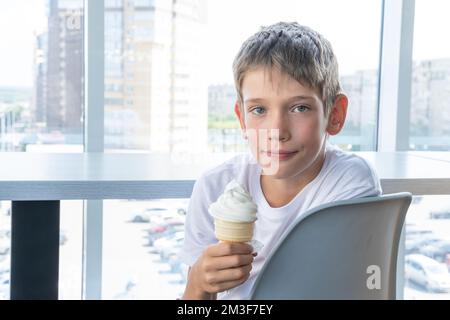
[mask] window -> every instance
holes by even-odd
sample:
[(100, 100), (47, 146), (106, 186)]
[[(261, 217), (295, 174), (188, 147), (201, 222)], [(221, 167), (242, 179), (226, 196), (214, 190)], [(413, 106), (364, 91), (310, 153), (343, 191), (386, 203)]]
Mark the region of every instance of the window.
[(434, 213), (449, 212), (450, 208), (450, 198), (447, 196), (415, 196), (407, 215), (405, 230), (405, 275), (404, 298), (416, 300), (431, 299), (450, 299), (450, 217), (447, 215), (439, 215)]
[[(192, 14), (190, 18), (175, 17), (171, 14), (177, 11), (177, 6), (171, 7), (170, 2), (138, 1), (123, 1), (122, 6), (109, 7), (109, 3), (105, 3), (105, 82), (109, 83), (115, 77), (125, 86), (126, 91), (121, 93), (105, 90), (105, 115), (111, 112), (119, 112), (133, 113), (135, 122), (129, 124), (125, 130), (118, 131), (108, 128), (112, 123), (105, 123), (105, 152), (128, 151), (172, 152), (174, 150), (199, 150), (206, 149), (207, 124), (206, 119), (207, 114), (206, 87), (203, 81), (197, 80), (204, 78), (200, 55), (202, 42), (197, 32), (204, 32), (206, 27), (203, 21)], [(189, 116), (186, 120), (187, 129), (175, 127), (173, 123), (178, 116), (180, 108), (186, 108), (190, 110)], [(186, 1), (186, 6), (194, 8), (203, 1)], [(181, 142), (175, 141), (174, 136), (179, 134), (188, 138)], [(183, 91), (193, 92), (186, 97)], [(121, 19), (109, 17), (110, 15), (122, 17)], [(172, 88), (182, 87), (183, 92)], [(120, 74), (115, 70), (122, 67)], [(126, 43), (125, 47), (119, 44)]]
[[(124, 91), (112, 90), (111, 86), (105, 87), (105, 152), (173, 152), (182, 148), (206, 148), (207, 117), (206, 85), (200, 81), (202, 69), (197, 67), (201, 61), (195, 50), (199, 50), (200, 40), (193, 34), (182, 33), (185, 28), (195, 31), (205, 29), (203, 23), (191, 15), (189, 22), (171, 14), (178, 10), (170, 7), (170, 2), (138, 1), (122, 1), (121, 5), (111, 6), (105, 1), (105, 83), (117, 83)], [(187, 199), (161, 199), (148, 201), (104, 201), (102, 292), (102, 299), (174, 299), (181, 296), (185, 286), (186, 267), (181, 265), (177, 254), (183, 239), (184, 215), (187, 209)], [(188, 7), (199, 1), (186, 1)], [(120, 65), (121, 73), (114, 71)]]
[[(411, 99), (409, 133), (409, 149), (421, 151), (450, 151), (450, 142), (449, 138), (450, 128), (449, 122), (450, 118), (449, 106), (450, 96), (450, 46), (444, 41), (437, 41), (429, 36), (441, 30), (447, 30), (450, 26), (445, 14), (450, 9), (450, 5), (447, 1), (437, 0), (427, 1), (416, 0), (415, 4), (412, 75), (411, 80)], [(425, 196), (415, 198), (408, 213), (406, 224), (405, 260), (414, 255), (420, 259), (415, 261), (423, 265), (423, 272), (414, 272), (405, 264), (405, 288), (404, 295), (405, 299), (450, 299), (450, 292), (450, 214), (450, 198), (446, 196)]]
[[(234, 153), (247, 150), (233, 108), (236, 99), (231, 64), (242, 42), (261, 27), (279, 21), (295, 21), (313, 27), (331, 41), (339, 62), (341, 83), (350, 103), (344, 131), (330, 140), (348, 151), (375, 150), (376, 146), (379, 62), (382, 0), (311, 1), (301, 0), (250, 0), (246, 1), (200, 0), (155, 1), (151, 0), (105, 0), (104, 64), (105, 68), (104, 115), (104, 152), (149, 152), (174, 154), (215, 153)], [(83, 152), (84, 130), (84, 0), (18, 0), (1, 4), (0, 83), (0, 152)], [(172, 299), (180, 296), (185, 284), (186, 272), (176, 254), (182, 238), (183, 213), (187, 207), (187, 199), (159, 199), (148, 201), (124, 200), (104, 200), (103, 282), (102, 299)], [(450, 99), (450, 50), (445, 41), (438, 41), (428, 36), (438, 30), (446, 30), (450, 27), (444, 14), (450, 9), (444, 0), (416, 0), (409, 144), (411, 150), (450, 150), (449, 108), (445, 104)], [(407, 259), (414, 270), (438, 270), (441, 275), (443, 269), (430, 263), (448, 264), (450, 251), (446, 251), (449, 226), (448, 199), (442, 200), (443, 207), (435, 207), (438, 198), (417, 197), (408, 215), (406, 231), (406, 254), (419, 254), (435, 261)], [(81, 291), (82, 201), (62, 201), (61, 209), (60, 299), (79, 299)], [(9, 275), (10, 202), (2, 201), (0, 205), (0, 299), (7, 299)], [(405, 298), (449, 297), (445, 293), (429, 288), (406, 271)], [(240, 24), (229, 23), (230, 16)], [(335, 19), (338, 12), (339, 24)]]
[[(231, 64), (243, 41), (258, 30), (259, 26), (267, 25), (280, 21), (295, 21), (312, 27), (322, 34), (331, 42), (339, 63), (341, 85), (349, 97), (349, 106), (345, 127), (339, 135), (331, 138), (331, 142), (336, 143), (344, 149), (356, 151), (363, 150), (375, 150), (376, 144), (379, 49), (381, 26), (381, 15), (382, 1), (351, 1), (339, 2), (323, 0), (319, 1), (295, 1), (283, 0), (274, 5), (273, 1), (214, 1), (208, 5), (207, 56), (208, 67), (207, 72), (209, 101), (208, 106), (209, 111), (208, 134), (210, 151), (237, 151), (246, 148), (241, 142), (241, 133), (233, 112), (235, 99), (233, 79), (231, 69)], [(236, 24), (229, 24), (229, 16), (240, 23)], [(339, 15), (339, 24), (335, 21), (337, 11)], [(224, 134), (222, 129), (229, 129), (229, 133)], [(258, 14), (254, 15), (254, 8), (258, 8)], [(227, 37), (217, 37), (223, 34)], [(223, 138), (228, 142), (222, 143)], [(240, 141), (236, 145), (233, 141)]]
[(445, 15), (450, 9), (450, 2), (442, 0), (433, 0), (429, 1), (417, 0), (415, 6), (413, 57), (412, 89), (410, 117), (410, 141), (409, 146), (411, 150), (450, 151), (450, 47), (447, 41), (441, 41), (429, 36), (441, 30), (449, 30), (450, 22)]
[(184, 290), (186, 274), (186, 266), (182, 265), (178, 255), (184, 236), (184, 222), (188, 199), (162, 199), (149, 201), (122, 201), (116, 200), (104, 201), (104, 212), (108, 213), (104, 216), (103, 273), (102, 299), (174, 299), (181, 296)]
[[(12, 2), (2, 2), (0, 10), (0, 19), (2, 26), (0, 30), (0, 67), (2, 71), (0, 75), (0, 152), (45, 152), (58, 153), (83, 152), (84, 110), (84, 35), (83, 0), (62, 1), (54, 0), (19, 0)], [(83, 201), (61, 201), (59, 299), (81, 299), (81, 246)], [(10, 254), (9, 249), (11, 221), (10, 217), (11, 201), (0, 201), (0, 299), (9, 299), (9, 290)]]

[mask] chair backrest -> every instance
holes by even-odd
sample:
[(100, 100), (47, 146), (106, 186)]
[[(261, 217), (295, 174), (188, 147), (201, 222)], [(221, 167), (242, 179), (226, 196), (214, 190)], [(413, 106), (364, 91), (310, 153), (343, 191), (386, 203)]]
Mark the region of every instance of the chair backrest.
[(396, 299), (396, 269), (398, 249), (402, 227), (412, 198), (411, 193), (401, 193), (333, 202), (314, 208), (303, 215), (285, 232), (267, 260), (256, 280), (249, 299)]

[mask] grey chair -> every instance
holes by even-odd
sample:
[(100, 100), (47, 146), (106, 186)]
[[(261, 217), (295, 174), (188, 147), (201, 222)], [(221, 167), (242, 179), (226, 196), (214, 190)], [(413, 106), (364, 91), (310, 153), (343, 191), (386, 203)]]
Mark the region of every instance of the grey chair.
[(250, 295), (250, 299), (396, 299), (396, 273), (398, 249), (403, 223), (412, 198), (411, 193), (398, 193), (394, 194), (333, 202), (314, 208), (293, 223), (283, 235), (256, 279)]

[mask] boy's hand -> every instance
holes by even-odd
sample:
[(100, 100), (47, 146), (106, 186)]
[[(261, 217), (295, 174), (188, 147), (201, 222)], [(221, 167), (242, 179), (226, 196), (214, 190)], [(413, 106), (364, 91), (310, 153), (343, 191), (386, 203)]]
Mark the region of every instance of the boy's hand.
[(190, 299), (207, 299), (211, 294), (215, 294), (235, 287), (245, 282), (248, 278), (252, 267), (252, 263), (255, 255), (252, 252), (252, 247), (244, 243), (220, 243), (208, 247), (197, 261), (192, 267), (189, 273), (187, 286), (185, 294), (185, 298)]

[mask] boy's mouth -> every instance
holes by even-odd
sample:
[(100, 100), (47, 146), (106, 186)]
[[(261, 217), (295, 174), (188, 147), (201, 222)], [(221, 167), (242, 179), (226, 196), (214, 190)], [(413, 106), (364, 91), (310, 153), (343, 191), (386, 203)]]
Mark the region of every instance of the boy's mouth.
[(280, 160), (286, 160), (294, 156), (298, 151), (279, 150), (278, 150), (276, 151), (261, 151), (261, 152), (264, 156), (272, 158), (272, 157), (277, 158)]

